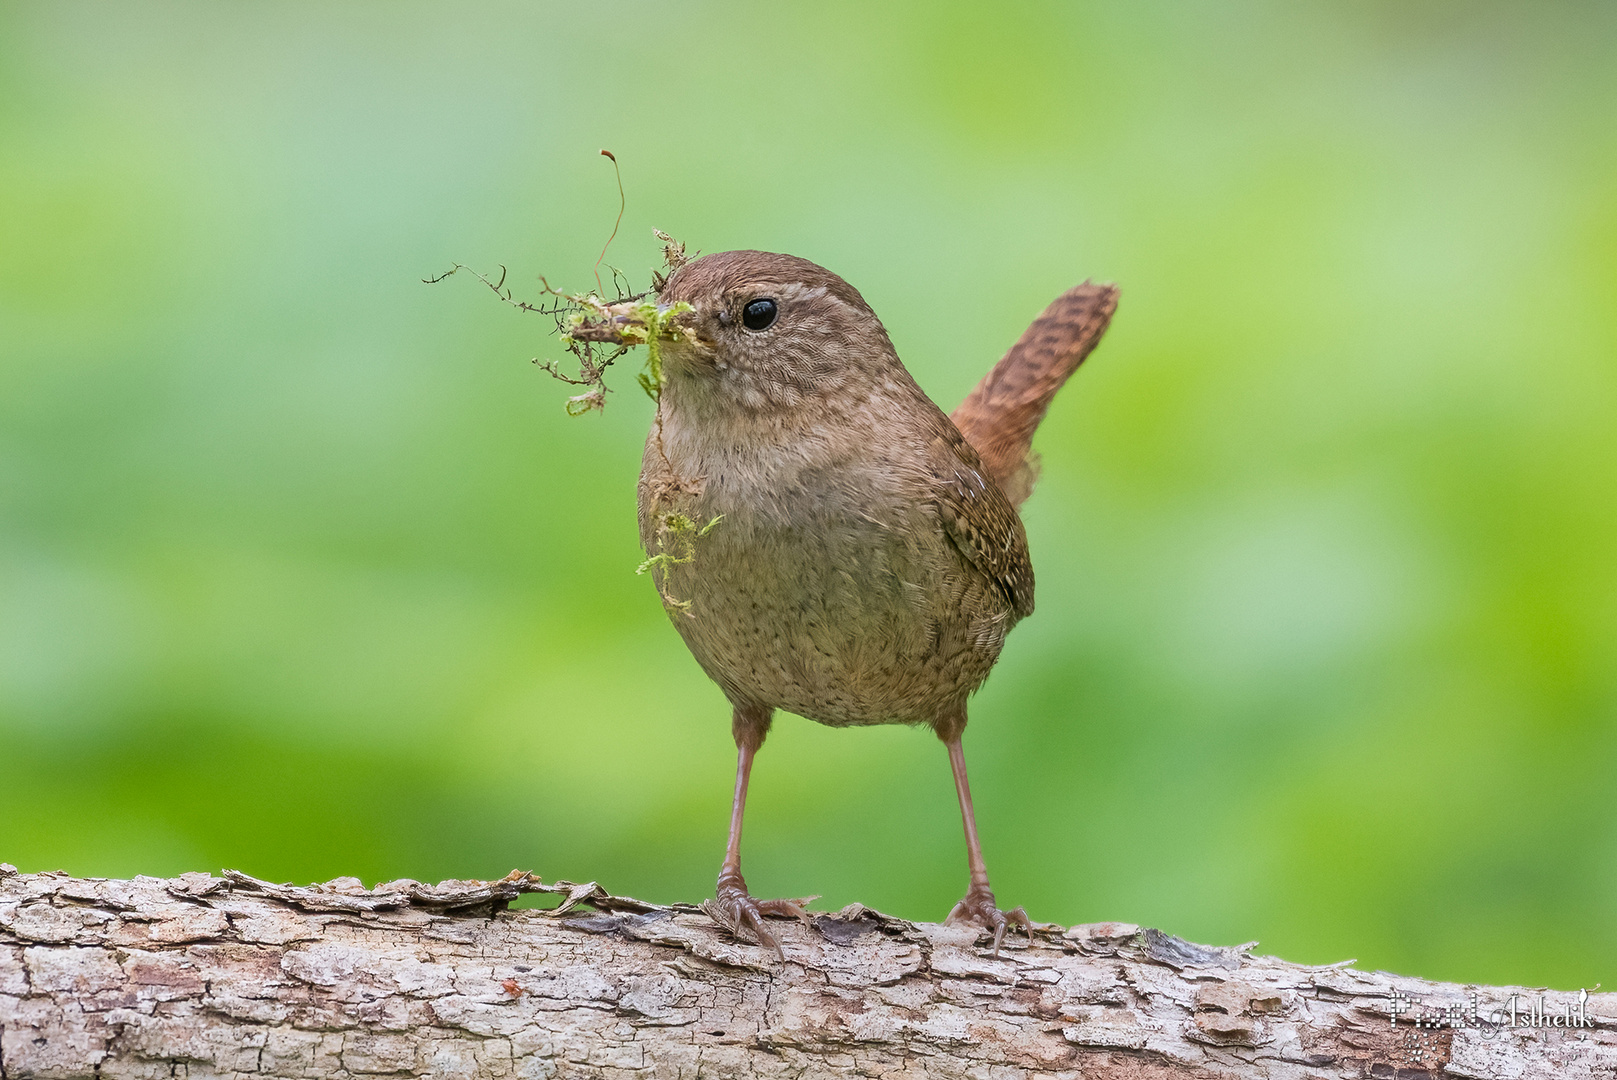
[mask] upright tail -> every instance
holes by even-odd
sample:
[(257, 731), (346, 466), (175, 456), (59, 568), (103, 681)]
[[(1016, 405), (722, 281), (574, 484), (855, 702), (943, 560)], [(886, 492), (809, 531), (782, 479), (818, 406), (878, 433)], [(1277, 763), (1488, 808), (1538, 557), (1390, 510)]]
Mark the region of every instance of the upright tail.
[(1031, 454), (1031, 440), (1053, 397), (1100, 340), (1117, 306), (1119, 291), (1114, 285), (1084, 283), (1056, 298), (951, 415), (951, 419), (980, 456), (989, 472), (1017, 507), (1030, 495), (1038, 470), (1037, 456)]

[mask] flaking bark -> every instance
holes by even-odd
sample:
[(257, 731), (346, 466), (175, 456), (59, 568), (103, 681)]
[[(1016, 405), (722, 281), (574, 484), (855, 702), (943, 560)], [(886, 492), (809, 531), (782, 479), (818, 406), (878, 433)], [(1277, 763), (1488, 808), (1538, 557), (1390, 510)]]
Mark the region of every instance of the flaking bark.
[[(1278, 1077), (1611, 1077), (1617, 1074), (1617, 994), (1592, 994), (1583, 1006), (1592, 1028), (1414, 1027), (1411, 1018), (1452, 1004), (1455, 1017), (1484, 1016), (1539, 1000), (1540, 990), (1446, 985), (1348, 968), (1299, 966), (1237, 948), (1213, 949), (1129, 925), (1040, 926), (1031, 946), (1015, 936), (996, 961), (975, 929), (910, 923), (855, 906), (806, 924), (777, 923), (786, 959), (728, 936), (694, 905), (661, 906), (609, 895), (594, 884), (546, 883), (522, 873), (497, 882), (390, 883), (368, 891), (352, 878), (300, 889), (232, 873), (123, 881), (22, 873), (0, 865), (0, 1078), (57, 1077), (791, 1077)], [(554, 910), (506, 910), (511, 900), (534, 891), (558, 896)], [(1577, 994), (1545, 994), (1553, 1015), (1577, 1003)]]

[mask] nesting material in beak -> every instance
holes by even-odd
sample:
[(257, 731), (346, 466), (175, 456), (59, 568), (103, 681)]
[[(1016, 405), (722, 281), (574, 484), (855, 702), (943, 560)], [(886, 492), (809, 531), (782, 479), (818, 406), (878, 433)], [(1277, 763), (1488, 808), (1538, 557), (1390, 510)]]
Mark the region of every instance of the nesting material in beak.
[(692, 310), (692, 306), (683, 302), (665, 306), (649, 299), (630, 300), (609, 304), (592, 296), (584, 299), (580, 310), (569, 316), (564, 335), (566, 339), (630, 347), (642, 344), (650, 344), (658, 339), (677, 340), (684, 336), (676, 317)]

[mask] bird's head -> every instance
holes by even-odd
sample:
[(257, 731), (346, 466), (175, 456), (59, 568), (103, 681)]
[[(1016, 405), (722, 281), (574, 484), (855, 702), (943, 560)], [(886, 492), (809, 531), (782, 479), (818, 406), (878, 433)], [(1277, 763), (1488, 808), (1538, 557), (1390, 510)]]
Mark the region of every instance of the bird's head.
[(852, 389), (891, 370), (898, 362), (883, 326), (858, 291), (839, 276), (807, 260), (789, 255), (744, 250), (708, 254), (682, 265), (666, 279), (658, 293), (659, 305), (690, 305), (674, 319), (681, 335), (662, 346), (664, 372), (678, 394), (722, 397), (740, 407), (757, 409), (795, 405), (806, 399)]

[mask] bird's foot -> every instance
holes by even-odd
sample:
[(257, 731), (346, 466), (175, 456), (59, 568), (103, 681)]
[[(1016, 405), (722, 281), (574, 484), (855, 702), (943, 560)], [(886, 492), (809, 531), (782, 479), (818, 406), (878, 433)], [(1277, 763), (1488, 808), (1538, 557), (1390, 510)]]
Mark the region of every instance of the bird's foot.
[(764, 917), (771, 916), (797, 919), (807, 924), (809, 917), (803, 906), (819, 897), (761, 900), (755, 899), (748, 893), (746, 884), (739, 872), (724, 872), (718, 880), (715, 899), (706, 901), (701, 905), (705, 913), (734, 936), (741, 937), (743, 929), (760, 944), (773, 950), (781, 960), (786, 959), (779, 939), (765, 926)]
[(993, 935), (993, 954), (997, 959), (1000, 946), (1010, 925), (1017, 925), (1032, 941), (1032, 923), (1021, 906), (1005, 913), (997, 908), (993, 893), (986, 883), (978, 885), (974, 883), (961, 901), (957, 903), (946, 919), (946, 923), (973, 923), (991, 931)]

